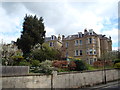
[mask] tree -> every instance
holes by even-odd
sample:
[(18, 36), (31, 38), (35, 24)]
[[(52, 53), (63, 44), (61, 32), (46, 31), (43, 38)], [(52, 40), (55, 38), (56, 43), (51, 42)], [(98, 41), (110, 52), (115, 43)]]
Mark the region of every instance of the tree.
[(21, 33), (21, 37), (17, 39), (17, 42), (16, 43), (19, 49), (21, 49), (23, 51), (23, 55), (26, 57), (30, 52), (33, 47), (37, 44), (39, 43), (41, 45), (41, 49), (42, 47), (43, 42), (44, 44), (45, 34), (46, 33), (43, 21), (43, 18), (41, 17), (38, 19), (35, 14), (35, 16), (30, 15), (28, 16), (26, 15), (24, 19), (23, 26), (23, 31)]
[(31, 58), (34, 60), (39, 60), (41, 62), (47, 60), (60, 60), (61, 53), (59, 53), (61, 52), (57, 50), (51, 47), (50, 47), (46, 44), (44, 44), (41, 50), (41, 48), (35, 48), (31, 50), (30, 57)]

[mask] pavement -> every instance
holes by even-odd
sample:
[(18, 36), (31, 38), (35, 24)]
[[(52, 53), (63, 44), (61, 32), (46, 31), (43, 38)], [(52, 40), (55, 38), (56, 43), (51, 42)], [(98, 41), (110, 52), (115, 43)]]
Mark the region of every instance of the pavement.
[(119, 81), (109, 82), (108, 82), (105, 84), (96, 85), (91, 87), (82, 88), (82, 89), (91, 90), (120, 90), (120, 79)]

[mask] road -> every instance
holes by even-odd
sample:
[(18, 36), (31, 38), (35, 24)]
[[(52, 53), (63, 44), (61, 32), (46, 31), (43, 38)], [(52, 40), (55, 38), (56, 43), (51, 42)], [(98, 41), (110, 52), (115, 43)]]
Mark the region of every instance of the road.
[(97, 85), (96, 85), (92, 87), (83, 88), (83, 89), (92, 90), (107, 90), (105, 89), (110, 90), (120, 90), (120, 81), (113, 81), (115, 82), (110, 82), (105, 84)]

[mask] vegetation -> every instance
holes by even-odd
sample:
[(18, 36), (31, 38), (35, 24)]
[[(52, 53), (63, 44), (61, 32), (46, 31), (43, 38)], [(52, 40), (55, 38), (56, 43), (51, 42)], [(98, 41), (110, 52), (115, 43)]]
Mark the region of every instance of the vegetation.
[(30, 54), (30, 58), (34, 59), (35, 60), (39, 60), (41, 62), (47, 60), (60, 60), (61, 59), (61, 55), (60, 51), (57, 50), (48, 46), (49, 45), (44, 44), (42, 50), (40, 47), (39, 49), (37, 48), (32, 50)]
[(39, 62), (39, 67), (36, 67), (30, 71), (36, 73), (42, 73), (49, 74), (53, 73), (51, 72), (58, 69), (55, 69), (52, 65), (52, 61), (47, 60), (45, 61), (44, 61), (40, 63)]
[(18, 38), (16, 43), (19, 49), (21, 49), (23, 52), (23, 54), (26, 58), (27, 56), (30, 52), (30, 51), (35, 45), (39, 43), (41, 45), (41, 49), (42, 47), (43, 42), (44, 44), (45, 32), (46, 34), (45, 29), (43, 21), (43, 18), (41, 17), (38, 19), (35, 14), (35, 16), (30, 15), (28, 16), (26, 15), (24, 19), (23, 26), (23, 31), (20, 33), (22, 33), (20, 38)]
[(120, 61), (118, 64), (117, 62), (114, 66), (114, 68), (120, 69)]

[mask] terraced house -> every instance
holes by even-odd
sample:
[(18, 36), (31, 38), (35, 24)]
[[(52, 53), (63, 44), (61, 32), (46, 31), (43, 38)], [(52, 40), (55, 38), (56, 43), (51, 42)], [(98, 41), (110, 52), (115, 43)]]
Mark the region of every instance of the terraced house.
[(99, 57), (100, 58), (104, 53), (111, 51), (112, 51), (112, 42), (111, 37), (108, 38), (104, 35), (100, 34), (96, 34), (93, 30), (94, 29), (90, 29), (88, 32), (87, 29), (86, 30), (85, 28), (84, 33), (80, 32), (77, 33), (79, 34), (72, 35), (66, 36), (68, 37), (62, 36), (62, 49), (61, 47), (62, 53), (63, 55), (61, 56), (66, 57), (71, 57), (80, 58), (89, 64), (91, 64), (92, 65), (94, 61), (97, 61)]

